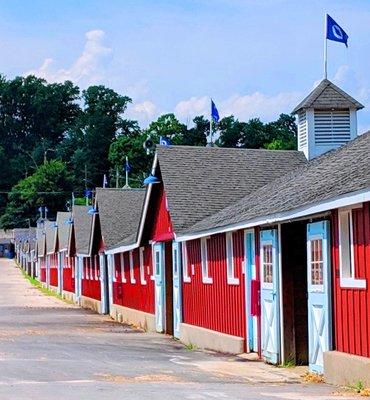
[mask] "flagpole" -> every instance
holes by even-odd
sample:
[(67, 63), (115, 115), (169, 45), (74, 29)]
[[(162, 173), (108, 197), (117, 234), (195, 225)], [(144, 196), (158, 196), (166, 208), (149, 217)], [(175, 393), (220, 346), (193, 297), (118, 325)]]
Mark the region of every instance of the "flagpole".
[(325, 14), (324, 21), (324, 79), (327, 79), (327, 14)]
[(212, 123), (213, 118), (212, 117), (212, 97), (211, 99), (211, 106), (210, 121), (210, 144), (209, 144), (212, 148), (212, 139), (213, 141), (212, 136), (213, 132), (212, 131), (213, 128)]

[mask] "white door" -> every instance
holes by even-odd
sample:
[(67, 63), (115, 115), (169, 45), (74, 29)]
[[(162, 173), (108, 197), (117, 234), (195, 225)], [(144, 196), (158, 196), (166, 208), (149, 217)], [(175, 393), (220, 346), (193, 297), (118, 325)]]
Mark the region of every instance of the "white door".
[(113, 276), (114, 272), (113, 267), (113, 261), (114, 255), (110, 254), (107, 256), (108, 270), (108, 282), (109, 288), (108, 286), (109, 296), (109, 308), (110, 312), (112, 310), (113, 302)]
[(260, 265), (261, 287), (261, 348), (263, 357), (268, 363), (276, 364), (280, 362), (280, 328), (279, 305), (279, 269), (278, 246), (278, 231), (275, 229), (261, 231), (260, 244)]
[(309, 337), (309, 368), (312, 372), (323, 373), (323, 352), (331, 350), (332, 337), (331, 330), (331, 289), (330, 266), (330, 250), (329, 221), (321, 221), (319, 222), (311, 223), (307, 225), (307, 268), (308, 290), (308, 315)]
[(164, 248), (162, 243), (156, 243), (153, 248), (154, 256), (153, 263), (154, 261), (155, 283), (155, 309), (156, 331), (159, 332), (163, 332), (165, 329), (165, 290), (164, 267)]
[(64, 263), (64, 252), (58, 252), (58, 293), (61, 294), (62, 294), (63, 288), (63, 281)]
[(83, 257), (76, 256), (75, 260), (76, 260), (75, 282), (75, 289), (76, 299), (78, 303), (81, 297), (82, 287), (83, 267)]
[(173, 273), (173, 307), (174, 329), (174, 337), (180, 338), (180, 325), (182, 321), (182, 307), (181, 301), (182, 303), (181, 292), (181, 269), (182, 271), (181, 264), (181, 247), (180, 243), (174, 241), (172, 245), (172, 251)]
[(50, 255), (47, 255), (46, 258), (46, 285), (49, 289), (50, 283)]
[(106, 260), (106, 256), (103, 254), (99, 254), (100, 277), (101, 297), (101, 313), (104, 314), (108, 314), (109, 312), (109, 305), (108, 278)]

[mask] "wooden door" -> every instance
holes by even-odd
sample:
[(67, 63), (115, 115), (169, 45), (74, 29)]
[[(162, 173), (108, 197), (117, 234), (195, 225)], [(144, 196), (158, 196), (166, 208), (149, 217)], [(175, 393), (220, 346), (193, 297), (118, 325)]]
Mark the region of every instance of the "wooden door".
[(278, 231), (275, 229), (261, 231), (260, 246), (261, 305), (261, 348), (263, 357), (268, 363), (276, 364), (280, 362), (280, 317), (279, 312), (280, 308), (279, 301), (279, 268), (278, 245)]
[(153, 245), (154, 258), (153, 256), (155, 279), (155, 310), (156, 332), (164, 332), (165, 328), (165, 288), (164, 265), (164, 248), (162, 243), (157, 243)]
[(329, 221), (321, 221), (319, 222), (311, 223), (307, 225), (307, 263), (308, 295), (308, 319), (309, 341), (309, 368), (312, 372), (323, 373), (323, 353), (331, 349), (332, 339), (331, 295), (330, 252)]
[(173, 303), (174, 333), (174, 337), (180, 338), (180, 325), (182, 321), (182, 307), (181, 278), (181, 244), (174, 241), (172, 245), (172, 253), (173, 275)]

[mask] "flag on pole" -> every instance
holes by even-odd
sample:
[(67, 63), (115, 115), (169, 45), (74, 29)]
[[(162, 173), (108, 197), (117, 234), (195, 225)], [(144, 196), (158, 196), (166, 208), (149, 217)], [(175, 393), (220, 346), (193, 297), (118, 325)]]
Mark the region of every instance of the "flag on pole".
[(127, 156), (126, 159), (125, 164), (123, 168), (125, 172), (131, 172), (132, 168), (130, 164), (129, 163)]
[(211, 117), (213, 121), (217, 123), (218, 122), (220, 118), (219, 117), (219, 113), (215, 104), (211, 98)]
[(348, 36), (346, 32), (336, 23), (334, 19), (327, 14), (326, 27), (326, 39), (328, 39), (334, 41), (344, 43), (348, 48)]
[(104, 174), (103, 179), (103, 188), (107, 188), (108, 186), (108, 180), (106, 174)]

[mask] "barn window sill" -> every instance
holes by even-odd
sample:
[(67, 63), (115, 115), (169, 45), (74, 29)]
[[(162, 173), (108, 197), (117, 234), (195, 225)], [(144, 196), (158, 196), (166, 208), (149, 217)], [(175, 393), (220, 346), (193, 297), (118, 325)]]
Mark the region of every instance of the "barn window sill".
[(351, 288), (362, 289), (366, 289), (366, 281), (365, 279), (345, 278), (340, 278), (340, 284), (341, 288)]
[(202, 283), (207, 284), (211, 284), (213, 283), (213, 279), (210, 277), (203, 277), (202, 279)]
[(190, 283), (191, 282), (191, 278), (189, 277), (184, 277), (183, 280), (183, 282), (188, 283)]
[(240, 283), (239, 278), (229, 278), (228, 276), (227, 281), (228, 285), (239, 285)]

